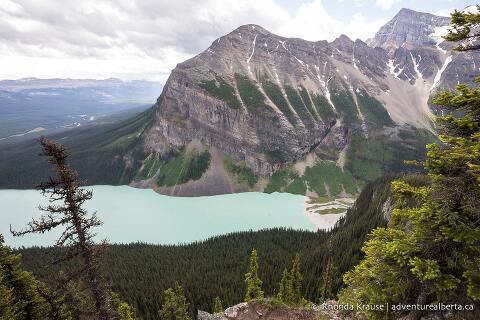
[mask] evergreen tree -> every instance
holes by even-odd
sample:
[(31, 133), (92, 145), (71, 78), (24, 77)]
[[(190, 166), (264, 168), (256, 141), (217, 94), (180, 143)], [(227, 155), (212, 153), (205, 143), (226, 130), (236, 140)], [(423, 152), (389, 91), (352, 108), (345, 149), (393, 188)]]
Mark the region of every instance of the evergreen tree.
[(300, 258), (299, 254), (296, 254), (292, 261), (292, 267), (290, 271), (284, 270), (282, 276), (277, 297), (283, 302), (288, 305), (295, 306), (299, 306), (303, 303), (302, 290), (302, 276), (300, 270)]
[[(449, 41), (456, 42), (460, 42), (454, 50), (461, 51), (467, 51), (480, 49), (480, 45), (474, 42), (479, 38), (480, 34), (476, 28), (480, 23), (480, 15), (476, 13), (471, 13), (459, 11), (455, 10), (451, 15), (451, 22), (453, 27), (444, 38)], [(477, 4), (477, 11), (480, 12), (480, 6)], [(467, 41), (472, 39), (473, 41)]]
[(285, 269), (284, 268), (281, 281), (279, 285), (279, 291), (277, 296), (279, 300), (280, 300), (286, 304), (289, 305), (293, 303), (293, 293), (292, 282), (291, 273)]
[(217, 296), (218, 297), (215, 297), (213, 305), (213, 313), (216, 314), (223, 313), (224, 311), (224, 309), (222, 305), (221, 299)]
[(110, 292), (110, 300), (113, 307), (117, 312), (118, 316), (121, 320), (133, 320), (137, 319), (135, 310), (132, 306), (125, 302), (121, 300), (118, 294), (114, 292)]
[[(442, 144), (433, 144), (428, 146), (427, 160), (423, 163), (429, 177), (429, 183), (420, 183), (405, 178), (392, 183), (392, 191), (397, 199), (388, 228), (379, 228), (372, 232), (370, 240), (364, 245), (365, 259), (343, 278), (349, 287), (342, 293), (342, 301), (369, 304), (399, 303), (424, 305), (436, 302), (466, 304), (475, 304), (478, 311), (480, 296), (480, 106), (480, 78), (476, 78), (476, 87), (461, 84), (456, 87), (456, 92), (440, 92), (432, 102), (443, 107), (447, 115), (436, 118)], [(452, 16), (453, 29), (446, 38), (450, 40), (478, 40), (478, 34), (470, 34), (480, 23), (480, 15), (455, 12)], [(368, 311), (367, 315), (372, 318), (384, 318), (386, 311)], [(458, 315), (463, 318), (479, 319), (479, 311)], [(409, 313), (409, 319), (419, 319), (422, 315), (422, 310), (414, 310)], [(473, 50), (475, 41), (468, 41), (468, 46), (460, 45), (459, 50)]]
[(0, 320), (15, 319), (14, 314), (14, 309), (13, 290), (6, 285), (5, 272), (3, 269), (3, 266), (0, 265)]
[(300, 270), (300, 258), (299, 254), (296, 254), (292, 262), (292, 268), (290, 274), (291, 274), (292, 290), (292, 301), (294, 305), (299, 305), (302, 301), (303, 297), (302, 296), (302, 276)]
[(43, 284), (34, 278), (32, 274), (21, 269), (20, 264), (20, 257), (13, 254), (9, 248), (4, 245), (2, 236), (0, 234), (0, 320), (30, 320), (51, 319), (56, 320), (71, 319), (70, 315), (60, 299), (44, 297), (45, 288)]
[(329, 243), (329, 248), (327, 254), (327, 262), (326, 262), (324, 270), (322, 274), (322, 284), (320, 288), (320, 302), (324, 302), (329, 298), (331, 297), (332, 293), (332, 275), (334, 270), (332, 249), (331, 242), (330, 240)]
[(255, 299), (261, 299), (264, 297), (264, 293), (261, 287), (263, 282), (258, 278), (258, 273), (257, 250), (253, 249), (250, 258), (249, 272), (245, 274), (246, 292), (245, 297), (245, 301), (249, 301)]
[(188, 314), (188, 309), (189, 305), (186, 300), (183, 289), (177, 281), (175, 284), (175, 288), (170, 288), (164, 291), (164, 302), (160, 311), (159, 316), (161, 320), (191, 320), (191, 318)]
[[(50, 205), (39, 208), (46, 213), (38, 220), (32, 220), (26, 229), (21, 231), (11, 231), (14, 236), (21, 236), (32, 233), (44, 233), (59, 227), (66, 227), (55, 245), (63, 249), (61, 258), (54, 262), (73, 261), (80, 264), (78, 268), (65, 274), (59, 282), (57, 291), (78, 300), (70, 303), (73, 309), (82, 304), (88, 305), (85, 310), (76, 309), (76, 316), (83, 314), (88, 317), (103, 320), (118, 317), (118, 312), (112, 308), (108, 292), (99, 270), (100, 266), (100, 258), (106, 247), (105, 242), (100, 245), (94, 243), (92, 229), (103, 224), (94, 214), (89, 217), (83, 206), (84, 202), (92, 198), (92, 192), (82, 189), (77, 172), (70, 167), (68, 163), (69, 152), (65, 147), (42, 136), (39, 140), (43, 150), (43, 155), (49, 158), (48, 162), (55, 167), (56, 177), (51, 177), (46, 181), (41, 183), (36, 187), (45, 195), (49, 195)], [(70, 284), (74, 280), (78, 280), (82, 284), (74, 285)], [(72, 287), (81, 292), (68, 292)], [(88, 296), (83, 295), (83, 291), (88, 291)], [(91, 307), (87, 304), (91, 300)]]

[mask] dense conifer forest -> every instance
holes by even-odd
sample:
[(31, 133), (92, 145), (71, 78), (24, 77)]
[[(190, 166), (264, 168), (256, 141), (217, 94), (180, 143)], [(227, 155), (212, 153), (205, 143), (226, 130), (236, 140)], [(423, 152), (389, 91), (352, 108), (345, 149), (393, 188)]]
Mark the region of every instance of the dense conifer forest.
[[(263, 282), (262, 287), (266, 296), (277, 295), (283, 270), (290, 267), (292, 260), (296, 253), (300, 254), (303, 280), (303, 297), (318, 303), (324, 280), (323, 274), (328, 261), (334, 266), (328, 274), (328, 287), (329, 297), (333, 297), (342, 285), (342, 275), (360, 261), (361, 255), (360, 249), (369, 231), (378, 226), (382, 226), (386, 224), (382, 209), (390, 194), (390, 177), (384, 177), (366, 186), (355, 205), (337, 227), (330, 232), (316, 232), (276, 229), (253, 232), (242, 232), (216, 237), (203, 242), (173, 246), (142, 244), (111, 245), (104, 257), (104, 271), (113, 289), (124, 300), (134, 307), (141, 319), (157, 319), (162, 304), (164, 292), (167, 288), (174, 287), (176, 280), (182, 285), (193, 316), (196, 309), (211, 311), (216, 297), (220, 298), (224, 306), (230, 306), (243, 301), (245, 294), (244, 278), (248, 268), (249, 257), (253, 247), (258, 251), (259, 275)], [(23, 266), (43, 280), (47, 280), (52, 273), (65, 266), (50, 267), (50, 261), (54, 260), (54, 249), (36, 248), (21, 249)]]

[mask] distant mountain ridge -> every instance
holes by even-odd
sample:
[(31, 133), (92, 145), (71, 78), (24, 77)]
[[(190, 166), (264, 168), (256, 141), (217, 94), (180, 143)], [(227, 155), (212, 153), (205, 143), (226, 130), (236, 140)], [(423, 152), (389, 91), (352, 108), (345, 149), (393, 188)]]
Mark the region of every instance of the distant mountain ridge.
[(18, 140), (33, 136), (39, 132), (46, 134), (86, 124), (91, 121), (109, 115), (137, 108), (143, 105), (152, 105), (155, 101), (162, 88), (160, 83), (142, 80), (128, 81), (112, 78), (103, 80), (87, 79), (47, 79), (26, 78), (15, 80), (0, 80), (0, 111), (2, 115), (0, 119), (0, 141), (9, 140)]
[(90, 89), (94, 96), (88, 97), (92, 100), (101, 98), (101, 100), (108, 100), (112, 102), (125, 102), (152, 103), (158, 96), (158, 92), (161, 91), (161, 86), (158, 82), (143, 80), (137, 80), (125, 81), (115, 78), (110, 78), (101, 80), (93, 79), (68, 79), (58, 78), (42, 79), (31, 77), (14, 80), (0, 80), (0, 91), (9, 92), (24, 92), (39, 95), (43, 92), (46, 94), (55, 92), (55, 91), (80, 89), (85, 90)]
[[(151, 110), (118, 130), (130, 132), (101, 147), (111, 150), (121, 147), (122, 153), (111, 154), (117, 165), (123, 168), (122, 180), (107, 183), (128, 183), (135, 186), (151, 188), (165, 194), (191, 196), (258, 190), (268, 192), (279, 191), (313, 195), (340, 195), (357, 194), (363, 185), (387, 171), (401, 171), (406, 169), (403, 160), (421, 158), (425, 153), (425, 144), (434, 140), (432, 125), (433, 114), (442, 110), (432, 109), (429, 103), (433, 94), (440, 89), (451, 88), (459, 82), (471, 82), (478, 71), (479, 57), (478, 53), (460, 53), (447, 50), (452, 46), (440, 40), (449, 22), (448, 18), (403, 9), (367, 43), (360, 40), (353, 41), (343, 34), (332, 42), (306, 40), (278, 36), (257, 25), (245, 25), (214, 41), (207, 50), (178, 65), (172, 72), (157, 102)], [(96, 182), (94, 172), (85, 172), (87, 178)]]

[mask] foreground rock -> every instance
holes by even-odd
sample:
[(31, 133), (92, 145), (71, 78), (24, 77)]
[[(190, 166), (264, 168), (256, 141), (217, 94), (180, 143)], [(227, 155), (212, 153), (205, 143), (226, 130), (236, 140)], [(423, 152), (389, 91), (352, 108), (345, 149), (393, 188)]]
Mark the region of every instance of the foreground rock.
[(311, 320), (342, 319), (336, 313), (332, 312), (329, 313), (316, 311), (307, 309), (295, 309), (283, 307), (273, 308), (258, 302), (251, 302), (247, 303), (240, 303), (225, 310), (223, 314), (219, 314), (213, 315), (203, 311), (199, 311), (197, 319), (200, 320), (252, 320), (256, 319), (273, 320)]

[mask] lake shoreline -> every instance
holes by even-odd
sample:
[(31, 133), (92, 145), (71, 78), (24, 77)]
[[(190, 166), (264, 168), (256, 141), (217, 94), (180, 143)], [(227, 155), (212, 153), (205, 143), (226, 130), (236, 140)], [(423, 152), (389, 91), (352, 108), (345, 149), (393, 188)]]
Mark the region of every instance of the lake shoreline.
[[(86, 186), (86, 190), (93, 190), (93, 198), (86, 203), (86, 209), (90, 214), (96, 211), (98, 216), (105, 224), (96, 230), (98, 234), (96, 240), (106, 239), (112, 243), (130, 243), (138, 242), (163, 245), (171, 245), (191, 243), (234, 232), (253, 231), (276, 228), (288, 228), (299, 230), (317, 231), (317, 229), (310, 219), (304, 214), (304, 196), (282, 193), (271, 194), (255, 192), (199, 197), (172, 197), (156, 193), (150, 189), (139, 189), (127, 186)], [(48, 201), (37, 190), (20, 190), (2, 189), (0, 193), (1, 214), (0, 233), (4, 234), (6, 244), (12, 247), (52, 246), (62, 230), (57, 230), (41, 235), (30, 235), (20, 238), (12, 237), (9, 231), (9, 225), (15, 230), (23, 229), (32, 217), (39, 218), (41, 213), (38, 209), (38, 204), (45, 205)]]
[[(317, 230), (327, 231), (332, 229), (340, 218), (344, 217), (347, 211), (353, 204), (355, 200), (354, 198), (345, 198), (333, 199), (330, 201), (326, 201), (322, 203), (315, 203), (315, 198), (304, 196), (304, 213), (308, 218), (315, 226)], [(342, 211), (338, 213), (328, 213), (331, 211), (335, 211), (335, 210)]]

